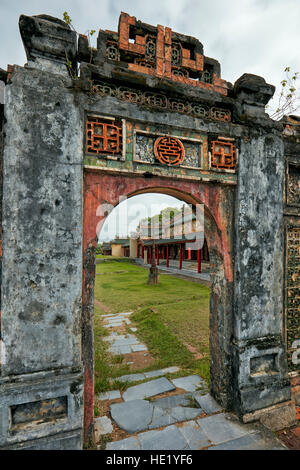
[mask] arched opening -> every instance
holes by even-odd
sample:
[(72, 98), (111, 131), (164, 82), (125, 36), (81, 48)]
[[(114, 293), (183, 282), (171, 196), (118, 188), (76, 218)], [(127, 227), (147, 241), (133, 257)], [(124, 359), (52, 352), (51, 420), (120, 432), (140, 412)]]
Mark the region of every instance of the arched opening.
[[(148, 192), (132, 196), (122, 201), (110, 212), (102, 226), (98, 239), (97, 254), (102, 254), (107, 256), (131, 258), (142, 265), (148, 265), (152, 261), (153, 239), (155, 246), (155, 261), (160, 270), (167, 269), (175, 274), (178, 270), (180, 275), (190, 276), (209, 281), (209, 252), (206, 238), (200, 225), (202, 223), (203, 211), (200, 205), (196, 207), (172, 196), (161, 193)], [(198, 241), (199, 247), (195, 246)]]
[(230, 351), (231, 323), (232, 269), (230, 235), (232, 221), (224, 218), (220, 211), (222, 204), (217, 204), (221, 197), (220, 189), (212, 186), (208, 188), (192, 182), (183, 183), (179, 190), (172, 181), (167, 179), (138, 177), (134, 179), (130, 177), (119, 177), (90, 172), (85, 175), (84, 241), (83, 306), (83, 354), (85, 365), (85, 430), (87, 438), (92, 428), (94, 409), (94, 375), (93, 311), (95, 267), (95, 256), (98, 236), (109, 211), (118, 206), (121, 197), (131, 198), (134, 196), (149, 193), (166, 194), (195, 207), (198, 203), (204, 205), (204, 229), (210, 263), (210, 275), (211, 285), (209, 327), (210, 359), (210, 389), (213, 396), (226, 408), (230, 408), (232, 381)]

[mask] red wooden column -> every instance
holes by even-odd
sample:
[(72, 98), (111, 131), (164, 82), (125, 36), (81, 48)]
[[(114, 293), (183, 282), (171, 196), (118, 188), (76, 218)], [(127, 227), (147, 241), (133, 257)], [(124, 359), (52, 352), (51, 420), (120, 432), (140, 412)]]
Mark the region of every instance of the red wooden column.
[(180, 244), (180, 259), (179, 268), (181, 271), (182, 267), (182, 259), (183, 257), (182, 250), (183, 252), (182, 248), (182, 244)]
[(201, 273), (201, 252), (199, 248), (198, 251), (197, 255), (198, 261), (198, 273)]
[(169, 245), (167, 245), (167, 259), (166, 257), (167, 261), (166, 266), (169, 267)]
[(191, 260), (191, 250), (189, 247), (188, 252), (188, 260)]

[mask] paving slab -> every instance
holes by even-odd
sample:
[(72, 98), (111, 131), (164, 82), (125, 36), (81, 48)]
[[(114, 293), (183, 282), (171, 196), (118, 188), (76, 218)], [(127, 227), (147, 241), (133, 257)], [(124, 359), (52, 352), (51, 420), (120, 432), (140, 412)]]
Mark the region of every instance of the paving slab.
[(147, 429), (152, 419), (153, 411), (153, 405), (145, 400), (134, 400), (126, 402), (113, 404), (110, 407), (110, 413), (112, 418), (120, 428), (128, 432), (134, 433), (143, 430)]
[(195, 421), (191, 421), (187, 423), (182, 423), (178, 428), (188, 443), (190, 450), (198, 450), (202, 448), (210, 446), (210, 441), (204, 433), (199, 427)]
[[(176, 422), (175, 418), (171, 416), (169, 410), (165, 410), (161, 408), (154, 406), (152, 420), (150, 424), (148, 425), (148, 429), (153, 429), (165, 426), (167, 426)], [(147, 429), (146, 427), (145, 430)]]
[(106, 328), (111, 328), (119, 326), (122, 326), (122, 323), (115, 323), (113, 324), (106, 324), (102, 326)]
[(172, 366), (167, 368), (161, 369), (165, 372), (163, 373), (175, 373), (179, 371), (180, 369), (180, 367), (176, 366)]
[(156, 399), (152, 401), (153, 405), (159, 407), (163, 409), (170, 409), (181, 405), (182, 406), (187, 406), (190, 404), (190, 400), (193, 398), (192, 394), (186, 393), (187, 394), (182, 394)]
[(210, 441), (214, 444), (220, 444), (243, 436), (254, 432), (255, 431), (248, 426), (240, 423), (236, 420), (232, 420), (232, 418), (229, 414), (225, 414), (221, 414), (212, 416), (206, 418), (198, 419), (197, 422), (200, 428), (207, 436)]
[(125, 439), (108, 443), (106, 446), (106, 450), (139, 450), (141, 449), (139, 440), (135, 437), (130, 437)]
[(144, 433), (140, 433), (138, 436), (142, 450), (182, 450), (189, 449), (188, 444), (186, 440), (182, 434), (175, 425), (172, 425), (160, 431), (149, 431)]
[(110, 400), (122, 398), (121, 397), (120, 391), (116, 390), (111, 390), (113, 391), (108, 391), (100, 394), (96, 397), (100, 400)]
[(133, 352), (146, 351), (147, 351), (147, 347), (143, 344), (139, 344), (135, 345), (132, 345), (131, 347)]
[(111, 342), (121, 339), (119, 340), (124, 339), (125, 339), (126, 336), (124, 335), (119, 335), (115, 332), (112, 332), (110, 335), (103, 338), (103, 341), (107, 341)]
[(125, 381), (132, 382), (142, 380), (146, 379), (145, 378), (144, 374), (140, 373), (135, 373), (137, 374), (132, 374), (126, 375), (119, 377), (118, 377), (114, 379), (123, 382), (127, 382)]
[(123, 393), (123, 397), (124, 401), (134, 400), (138, 399), (142, 399), (146, 397), (151, 397), (163, 393), (174, 390), (175, 386), (167, 379), (164, 377), (157, 379), (140, 384), (129, 388)]
[(209, 414), (214, 413), (221, 411), (222, 411), (222, 407), (216, 402), (210, 394), (201, 395), (200, 393), (196, 392), (193, 395), (194, 398), (199, 407), (201, 407), (205, 413)]
[(99, 417), (94, 420), (94, 423), (95, 439), (97, 443), (100, 439), (101, 435), (110, 434), (113, 432), (113, 428), (111, 420), (106, 416), (101, 416), (103, 417)]
[(285, 446), (278, 440), (277, 440), (274, 435), (274, 439), (267, 439), (263, 436), (261, 432), (257, 432), (252, 434), (246, 435), (236, 439), (228, 441), (219, 445), (210, 447), (208, 450), (287, 450)]
[(113, 317), (109, 317), (104, 320), (106, 320), (110, 322), (120, 321), (124, 321), (125, 320), (125, 316), (116, 315)]
[(171, 415), (175, 420), (177, 422), (185, 421), (193, 419), (199, 417), (203, 412), (201, 408), (193, 408), (178, 406), (179, 407), (172, 408), (170, 412)]
[(117, 399), (121, 398), (121, 395), (119, 390), (111, 390), (113, 391), (108, 391), (107, 393), (109, 401), (110, 400)]
[(196, 391), (198, 387), (203, 386), (203, 385), (207, 386), (206, 382), (199, 376), (197, 375), (193, 375), (189, 376), (179, 378), (173, 379), (172, 378), (172, 382), (177, 388), (181, 388), (187, 391)]
[(115, 326), (113, 325), (117, 325), (122, 324), (122, 320), (120, 319), (116, 320), (118, 319), (114, 320), (110, 320), (105, 324), (109, 324)]
[(116, 355), (121, 354), (129, 354), (131, 353), (131, 349), (130, 346), (127, 346), (123, 345), (125, 346), (120, 346), (116, 347), (112, 346), (109, 348), (109, 350), (111, 353)]
[(168, 373), (175, 373), (179, 371), (180, 369), (179, 367), (175, 366), (173, 367), (171, 367), (163, 369), (147, 372), (145, 373), (145, 377), (148, 378), (156, 377), (157, 376), (162, 376)]
[(136, 336), (132, 334), (127, 334), (126, 336), (128, 339), (137, 340)]
[(125, 345), (129, 346), (134, 345), (138, 345), (139, 343), (140, 342), (136, 339), (138, 338), (119, 338), (115, 337), (117, 338), (112, 342), (112, 346), (116, 347)]
[(146, 378), (150, 378), (162, 376), (164, 375), (164, 372), (161, 370), (155, 370), (157, 371), (153, 371), (147, 372), (144, 374)]

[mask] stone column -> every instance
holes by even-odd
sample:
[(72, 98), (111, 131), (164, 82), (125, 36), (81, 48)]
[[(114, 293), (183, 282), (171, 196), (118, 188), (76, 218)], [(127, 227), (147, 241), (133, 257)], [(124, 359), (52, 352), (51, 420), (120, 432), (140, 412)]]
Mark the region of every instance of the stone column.
[(43, 16), (29, 18), (21, 16), (20, 28), (27, 55), (28, 63), (24, 68), (16, 66), (5, 88), (5, 130), (3, 184), (3, 253), (0, 406), (0, 449), (82, 449), (83, 373), (81, 350), (82, 239), (82, 117), (76, 105), (73, 84), (68, 74), (67, 60), (74, 64), (76, 49), (76, 35), (63, 21)]
[(137, 258), (137, 240), (133, 238), (130, 238), (130, 258)]
[(236, 202), (235, 307), (233, 347), (234, 387), (235, 391), (234, 404), (237, 411), (246, 422), (258, 417), (273, 429), (292, 424), (295, 418), (295, 409), (290, 401), (291, 393), (282, 333), (283, 241), (282, 237), (283, 221), (283, 198), (284, 152), (280, 126), (270, 119), (263, 108), (275, 91), (273, 86), (267, 84), (261, 77), (245, 74), (235, 83), (234, 90), (238, 102), (237, 111), (240, 118), (248, 123), (248, 134), (242, 137), (238, 158), (238, 184)]

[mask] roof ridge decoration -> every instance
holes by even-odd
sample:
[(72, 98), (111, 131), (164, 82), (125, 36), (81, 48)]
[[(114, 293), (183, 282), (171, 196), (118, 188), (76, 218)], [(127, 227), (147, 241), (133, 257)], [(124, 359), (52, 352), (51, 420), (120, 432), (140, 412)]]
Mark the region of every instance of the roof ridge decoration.
[[(99, 63), (105, 61), (119, 62), (126, 65), (129, 70), (171, 80), (195, 87), (203, 88), (227, 96), (229, 90), (233, 85), (220, 78), (220, 66), (219, 62), (204, 55), (202, 43), (196, 38), (174, 32), (171, 28), (159, 25), (155, 27), (137, 20), (134, 16), (121, 12), (119, 20), (118, 32), (100, 29), (97, 41), (97, 50), (93, 51), (94, 62)], [(90, 61), (91, 54), (89, 50), (87, 36), (80, 35), (78, 44), (79, 60)]]

